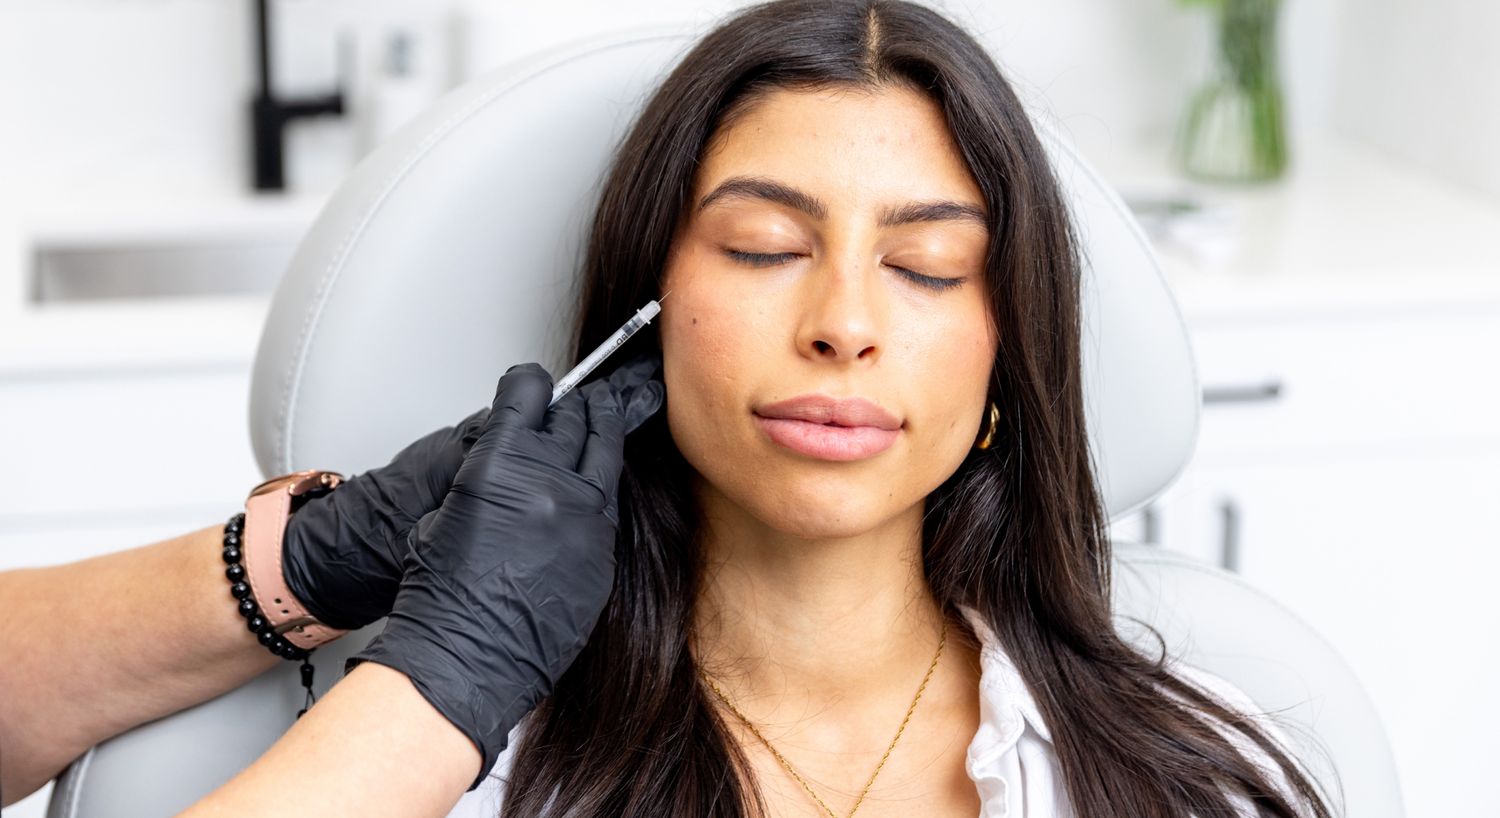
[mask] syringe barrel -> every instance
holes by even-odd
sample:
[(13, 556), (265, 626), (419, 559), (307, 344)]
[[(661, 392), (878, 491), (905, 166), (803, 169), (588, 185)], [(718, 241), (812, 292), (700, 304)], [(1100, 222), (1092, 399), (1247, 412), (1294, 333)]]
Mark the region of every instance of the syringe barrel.
[(593, 370), (660, 312), (660, 305), (654, 299), (635, 314), (619, 329), (596, 348), (582, 361), (555, 384), (549, 407), (579, 383)]

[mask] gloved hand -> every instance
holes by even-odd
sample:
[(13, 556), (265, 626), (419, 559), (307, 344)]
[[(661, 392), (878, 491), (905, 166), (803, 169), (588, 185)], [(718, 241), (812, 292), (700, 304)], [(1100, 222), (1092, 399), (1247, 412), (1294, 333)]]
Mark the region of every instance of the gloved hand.
[(400, 451), (387, 465), (350, 477), (333, 491), (305, 502), (289, 519), (283, 542), (283, 574), (289, 589), (317, 619), (333, 627), (348, 630), (358, 629), (388, 614), (396, 596), (409, 531), (423, 515), (438, 508), (471, 445), (479, 437), (491, 409), (485, 406), (456, 425), (431, 432)]
[(403, 672), (436, 708), (474, 742), (482, 754), (481, 772), (469, 789), (477, 787), (494, 766), (512, 728), (545, 696), (582, 649), (610, 595), (614, 579), (618, 480), (623, 465), (625, 436), (661, 407), (666, 386), (652, 377), (661, 365), (658, 354), (635, 359), (607, 377), (571, 391), (548, 410), (553, 379), (541, 366), (531, 363), (514, 366), (500, 379), (490, 415), (437, 511), (423, 517), (413, 530), (400, 587), (384, 632), (346, 663), (346, 672), (361, 662), (374, 661)]

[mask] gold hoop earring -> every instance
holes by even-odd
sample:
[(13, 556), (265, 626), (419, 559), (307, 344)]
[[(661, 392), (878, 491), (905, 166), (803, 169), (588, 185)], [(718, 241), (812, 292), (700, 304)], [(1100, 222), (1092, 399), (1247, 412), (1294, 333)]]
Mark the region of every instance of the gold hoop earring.
[(975, 448), (982, 450), (988, 449), (992, 443), (996, 430), (999, 417), (999, 410), (995, 403), (991, 402), (989, 406), (988, 419), (988, 428), (982, 439), (975, 444)]

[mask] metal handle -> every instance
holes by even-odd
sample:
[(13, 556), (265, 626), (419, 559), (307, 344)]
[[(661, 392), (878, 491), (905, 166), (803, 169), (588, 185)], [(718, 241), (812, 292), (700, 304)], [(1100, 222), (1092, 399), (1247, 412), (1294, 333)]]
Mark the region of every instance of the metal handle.
[(1222, 526), (1220, 565), (1226, 570), (1238, 573), (1240, 566), (1240, 511), (1232, 498), (1225, 498), (1220, 501), (1219, 510)]
[(1236, 385), (1214, 387), (1204, 387), (1203, 392), (1203, 404), (1218, 403), (1242, 403), (1275, 400), (1280, 398), (1284, 383), (1278, 378), (1258, 384)]

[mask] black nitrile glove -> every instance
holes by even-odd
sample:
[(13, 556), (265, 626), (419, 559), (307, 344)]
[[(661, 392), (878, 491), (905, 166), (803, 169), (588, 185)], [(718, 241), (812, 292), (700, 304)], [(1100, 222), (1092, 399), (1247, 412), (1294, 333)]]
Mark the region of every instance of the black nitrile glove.
[(489, 419), (464, 461), (439, 509), (421, 519), (413, 530), (399, 591), (384, 632), (346, 663), (346, 672), (362, 661), (374, 661), (404, 672), (433, 706), (475, 742), (483, 757), (480, 773), (469, 789), (477, 787), (493, 768), (511, 730), (545, 696), (582, 649), (610, 595), (614, 579), (618, 480), (623, 465), (625, 436), (660, 408), (665, 398), (665, 384), (653, 378), (661, 363), (654, 353), (623, 365), (608, 377), (573, 390), (548, 410), (553, 378), (537, 363), (514, 366), (500, 379)]
[(483, 428), (491, 408), (484, 407), (457, 425), (431, 432), (400, 451), (387, 465), (351, 477), (331, 492), (307, 501), (290, 517), (283, 541), (283, 575), (289, 589), (313, 616), (329, 626), (347, 630), (358, 629), (389, 614), (401, 576), (409, 531), (423, 515), (438, 508), (465, 456)]

